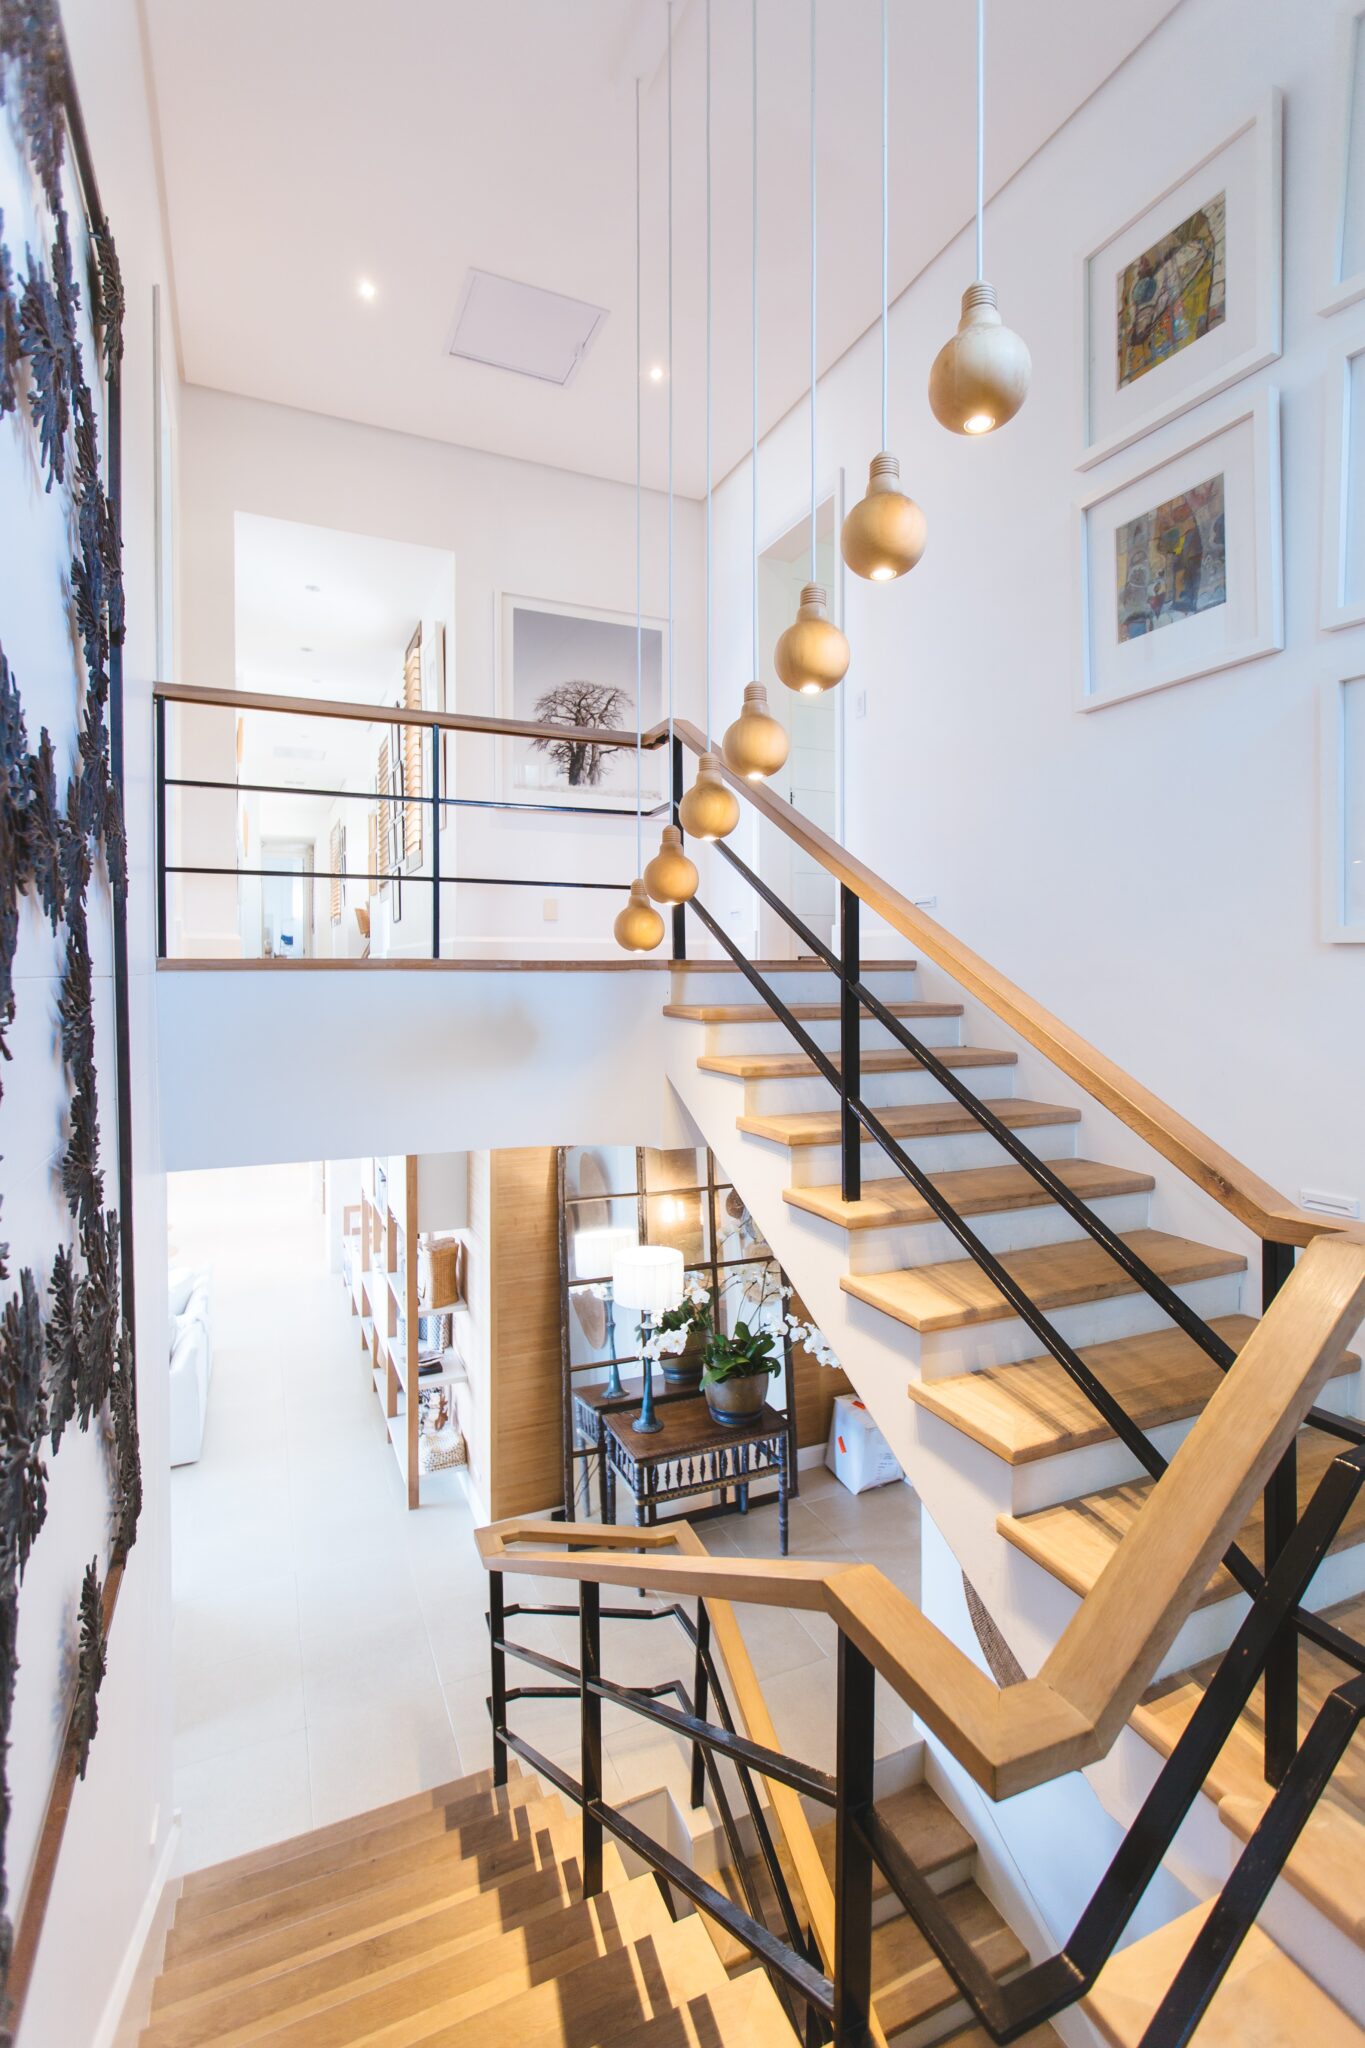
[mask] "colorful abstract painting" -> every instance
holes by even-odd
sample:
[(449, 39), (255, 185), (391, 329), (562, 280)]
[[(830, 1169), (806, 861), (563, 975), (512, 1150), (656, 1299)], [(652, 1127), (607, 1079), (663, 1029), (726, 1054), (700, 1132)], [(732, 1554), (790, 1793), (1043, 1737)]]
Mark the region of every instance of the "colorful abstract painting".
[(1131, 640), (1227, 602), (1224, 506), (1224, 479), (1221, 473), (1116, 528), (1117, 630), (1119, 641)]
[(1226, 310), (1226, 194), (1218, 194), (1120, 271), (1117, 281), (1117, 382), (1122, 389), (1224, 322)]

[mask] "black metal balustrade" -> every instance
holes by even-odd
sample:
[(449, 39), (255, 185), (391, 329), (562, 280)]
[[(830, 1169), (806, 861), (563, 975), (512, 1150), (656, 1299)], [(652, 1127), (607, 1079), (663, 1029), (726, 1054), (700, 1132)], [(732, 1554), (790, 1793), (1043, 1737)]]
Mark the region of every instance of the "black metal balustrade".
[[(653, 1871), (673, 1914), (679, 1894), (723, 1926), (766, 1970), (796, 2030), (809, 2043), (832, 2039), (837, 2048), (866, 2048), (871, 2041), (873, 1879), (878, 1869), (993, 2042), (1007, 2044), (1086, 1997), (1121, 1939), (1365, 1480), (1365, 1448), (1354, 1447), (1334, 1457), (1068, 1939), (1058, 1951), (1001, 1983), (945, 1911), (942, 1900), (877, 1811), (873, 1780), (876, 1672), (852, 1638), (839, 1630), (836, 1762), (832, 1775), (739, 1734), (711, 1646), (708, 1607), (699, 1601), (695, 1621), (681, 1605), (603, 1607), (597, 1582), (581, 1581), (579, 1605), (506, 1603), (503, 1567), (489, 1558), (490, 1697), (495, 1783), (505, 1783), (511, 1752), (582, 1810), (582, 1886), (587, 1897), (603, 1889), (603, 1839), (609, 1832)], [(1325, 1699), (1142, 2038), (1142, 2048), (1185, 2048), (1365, 1714), (1365, 1677), (1356, 1645), (1353, 1673)], [(739, 1905), (603, 1797), (601, 1702), (609, 1701), (674, 1733), (691, 1751), (690, 1801), (700, 1808), (709, 1789), (745, 1903)], [(787, 1885), (755, 1777), (790, 1787), (835, 1814), (834, 1933), (828, 1973)], [(643, 1688), (615, 1684), (602, 1670), (602, 1620), (676, 1623), (695, 1651), (692, 1691), (679, 1678)], [(509, 1708), (523, 1701), (579, 1700), (581, 1775), (577, 1780), (510, 1725)], [(575, 1666), (510, 1638), (507, 1624), (522, 1616), (578, 1617), (580, 1661)], [(722, 1759), (735, 1768), (759, 1856), (777, 1902), (780, 1929), (767, 1925), (742, 1835), (718, 1768)], [(556, 1682), (508, 1687), (506, 1659), (522, 1661)]]

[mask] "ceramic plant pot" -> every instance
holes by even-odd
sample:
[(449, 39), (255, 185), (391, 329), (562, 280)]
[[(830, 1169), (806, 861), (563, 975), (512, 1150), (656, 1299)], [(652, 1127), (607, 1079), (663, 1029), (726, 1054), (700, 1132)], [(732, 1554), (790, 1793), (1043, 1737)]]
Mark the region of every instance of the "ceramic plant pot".
[(686, 1348), (680, 1354), (666, 1355), (660, 1360), (664, 1381), (673, 1388), (686, 1387), (695, 1389), (699, 1384), (704, 1365), (705, 1333), (695, 1329), (690, 1332)]
[(769, 1376), (766, 1372), (743, 1377), (736, 1377), (706, 1387), (706, 1397), (710, 1413), (717, 1422), (736, 1427), (751, 1422), (761, 1411), (765, 1402)]

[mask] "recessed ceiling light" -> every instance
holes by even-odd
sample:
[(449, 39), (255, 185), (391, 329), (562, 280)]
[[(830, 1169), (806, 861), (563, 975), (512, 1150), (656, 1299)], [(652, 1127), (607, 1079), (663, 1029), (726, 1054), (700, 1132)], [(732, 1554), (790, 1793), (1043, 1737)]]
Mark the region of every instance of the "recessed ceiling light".
[(320, 592), (321, 587), (315, 583), (307, 583), (304, 587), (306, 592), (316, 594)]
[(357, 289), (360, 297), (366, 301), (373, 301), (377, 296), (377, 287), (371, 279), (363, 277), (358, 280)]
[(649, 371), (649, 378), (651, 382), (658, 383), (662, 382), (665, 374), (663, 364), (656, 363), (652, 365)]
[(303, 654), (308, 655), (312, 654), (315, 650), (310, 646), (301, 646), (299, 650)]

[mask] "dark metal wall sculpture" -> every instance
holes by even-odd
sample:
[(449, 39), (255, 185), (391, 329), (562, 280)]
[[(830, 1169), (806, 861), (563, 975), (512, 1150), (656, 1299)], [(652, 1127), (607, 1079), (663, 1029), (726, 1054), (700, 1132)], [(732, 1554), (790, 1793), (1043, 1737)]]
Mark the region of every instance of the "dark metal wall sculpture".
[[(74, 759), (61, 789), (57, 750), (47, 729), (29, 732), (22, 683), (5, 657), (0, 617), (0, 1088), (38, 1086), (38, 1078), (10, 1070), (22, 899), (28, 897), (64, 947), (57, 1030), (68, 1098), (57, 1170), (70, 1228), (46, 1272), (9, 1272), (8, 1248), (0, 1243), (0, 1993), (0, 2044), (10, 2042), (29, 1978), (73, 1781), (85, 1775), (114, 1604), (141, 1505), (134, 1373), (126, 919), (127, 863), (122, 800), (122, 649), (124, 625), (119, 506), (119, 396), (124, 287), (99, 199), (55, 0), (0, 0), (0, 97), (23, 147), (50, 231), (45, 247), (11, 246), (0, 216), (0, 420), (13, 413), (31, 430), (46, 492), (64, 492), (74, 541), (68, 580), (72, 633), (81, 650)], [(77, 1667), (61, 1757), (17, 1928), (5, 1868), (18, 1608), (25, 1567), (47, 1516), (48, 1460), (70, 1427), (103, 1432), (110, 1469), (109, 1558), (90, 1561), (79, 1594)], [(115, 1028), (111, 1062), (96, 1060), (89, 917), (98, 901), (107, 902), (113, 938)], [(117, 1206), (106, 1180), (100, 1121), (107, 1097), (114, 1099), (118, 1158)], [(76, 192), (90, 255), (78, 274), (65, 198)], [(105, 382), (105, 460), (94, 389)], [(83, 340), (87, 322), (99, 362), (87, 365)]]

